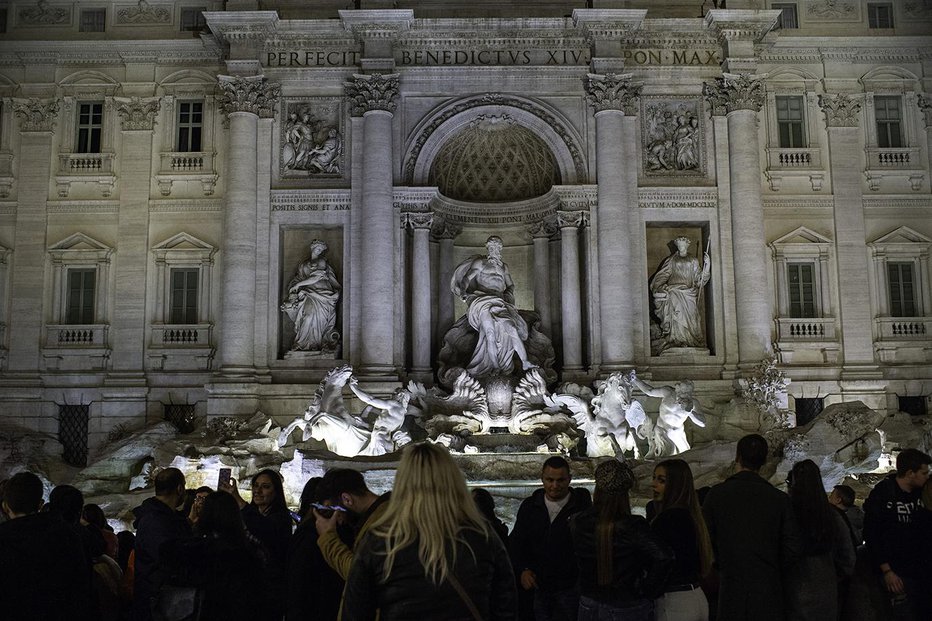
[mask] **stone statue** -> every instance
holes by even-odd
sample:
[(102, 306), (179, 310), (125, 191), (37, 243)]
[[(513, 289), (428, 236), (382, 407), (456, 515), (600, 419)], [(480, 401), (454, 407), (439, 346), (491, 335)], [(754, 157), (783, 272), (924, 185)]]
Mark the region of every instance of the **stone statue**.
[(700, 427), (705, 427), (705, 419), (697, 401), (693, 397), (694, 384), (688, 380), (679, 382), (672, 386), (654, 387), (639, 379), (631, 372), (631, 382), (648, 396), (661, 398), (659, 413), (648, 440), (650, 447), (648, 457), (664, 457), (677, 455), (690, 449), (684, 428), (687, 418)]
[(316, 146), (307, 152), (306, 161), (306, 168), (311, 172), (336, 173), (340, 173), (339, 158), (342, 152), (342, 141), (337, 130), (332, 127), (328, 132), (328, 137), (318, 146)]
[[(302, 417), (298, 417), (279, 434), (278, 447), (282, 448), (287, 444), (293, 431), (299, 428), (303, 430), (302, 441), (314, 439), (324, 442), (329, 451), (344, 457), (354, 457), (360, 455), (378, 456), (393, 452), (412, 441), (410, 436), (401, 429), (407, 413), (411, 393), (403, 389), (397, 390), (393, 398), (385, 400), (374, 397), (359, 388), (351, 366), (343, 365), (330, 370), (322, 381)], [(342, 392), (348, 382), (354, 394), (368, 406), (361, 417), (350, 413), (344, 403)], [(371, 425), (364, 420), (374, 409), (381, 410)]]
[(335, 329), (337, 308), (340, 297), (341, 286), (323, 255), (329, 249), (323, 241), (316, 239), (310, 243), (310, 257), (298, 266), (294, 275), (288, 285), (288, 296), (280, 307), (294, 323), (295, 338), (290, 351), (329, 352), (335, 351), (341, 337)]
[(350, 388), (357, 397), (368, 406), (363, 413), (364, 417), (373, 408), (380, 411), (373, 423), (369, 440), (366, 446), (358, 454), (375, 456), (390, 453), (411, 442), (411, 437), (405, 432), (401, 431), (408, 410), (411, 394), (408, 390), (401, 388), (396, 390), (392, 399), (385, 400), (373, 397), (358, 387), (358, 380), (352, 376), (349, 381)]
[(475, 255), (464, 261), (455, 269), (451, 282), (451, 290), (468, 305), (467, 318), (469, 324), (480, 336), (465, 371), (478, 378), (498, 373), (507, 375), (512, 372), (515, 355), (525, 371), (536, 366), (529, 360), (524, 343), (529, 334), (528, 326), (514, 304), (514, 285), (507, 266), (501, 259), (502, 239), (491, 235), (486, 242), (488, 256)]
[(656, 338), (652, 338), (652, 348), (654, 355), (658, 355), (668, 348), (675, 347), (699, 347), (704, 345), (699, 300), (701, 290), (709, 282), (711, 265), (708, 245), (703, 256), (703, 264), (701, 268), (698, 259), (688, 254), (688, 250), (691, 240), (684, 236), (674, 239), (676, 250), (664, 260), (649, 282), (650, 291), (653, 297), (654, 309), (660, 324), (660, 331)]

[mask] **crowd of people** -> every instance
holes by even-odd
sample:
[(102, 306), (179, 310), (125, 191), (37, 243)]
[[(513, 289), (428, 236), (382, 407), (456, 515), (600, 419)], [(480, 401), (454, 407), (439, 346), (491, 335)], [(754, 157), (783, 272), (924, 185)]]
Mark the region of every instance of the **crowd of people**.
[(288, 509), (280, 474), (264, 469), (252, 477), (250, 502), (241, 499), (234, 479), (189, 491), (182, 471), (167, 467), (154, 476), (154, 495), (135, 509), (135, 532), (113, 533), (99, 505), (85, 504), (81, 491), (67, 484), (54, 487), (44, 503), (43, 483), (35, 474), (20, 471), (3, 484), (0, 529), (0, 618), (12, 620), (195, 621), (395, 620), (670, 621), (835, 621), (873, 610), (875, 619), (932, 620), (932, 594), (924, 568), (932, 556), (932, 458), (913, 448), (899, 452), (895, 472), (879, 481), (859, 509), (852, 488), (839, 484), (827, 495), (818, 466), (808, 459), (794, 464), (787, 477), (785, 494), (758, 474), (768, 458), (767, 441), (755, 433), (737, 442), (734, 475), (714, 487), (696, 490), (690, 465), (678, 458), (661, 461), (654, 467), (646, 518), (633, 514), (629, 495), (639, 482), (628, 464), (610, 458), (596, 465), (594, 493), (572, 484), (570, 463), (554, 455), (541, 465), (542, 487), (521, 503), (512, 532), (495, 515), (494, 499), (484, 488), (469, 490), (462, 472), (444, 447), (429, 443), (410, 444), (401, 455), (392, 491), (379, 495), (369, 489), (360, 471), (338, 467), (306, 482), (297, 512)]

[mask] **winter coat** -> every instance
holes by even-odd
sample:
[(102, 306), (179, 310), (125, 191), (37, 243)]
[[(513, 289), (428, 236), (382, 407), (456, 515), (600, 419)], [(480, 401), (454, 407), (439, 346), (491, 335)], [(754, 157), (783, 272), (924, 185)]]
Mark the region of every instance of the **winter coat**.
[(830, 513), (833, 521), (831, 542), (827, 550), (810, 554), (804, 554), (787, 577), (788, 618), (792, 621), (835, 621), (838, 617), (838, 582), (853, 573), (856, 557), (848, 526), (840, 513), (832, 509)]
[(161, 581), (157, 568), (161, 546), (171, 540), (190, 536), (191, 532), (189, 523), (185, 517), (155, 497), (146, 500), (138, 507), (133, 510), (135, 517), (134, 525), (136, 532), (134, 571), (133, 602), (134, 619), (141, 621), (150, 618), (150, 599), (155, 593)]
[[(385, 540), (369, 532), (359, 543), (347, 581), (341, 621), (373, 621), (377, 610), (380, 621), (395, 621), (417, 619), (435, 621), (470, 621), (474, 619), (467, 605), (448, 580), (436, 585), (428, 578), (418, 558), (417, 540), (396, 555), (390, 576), (384, 577)], [(462, 530), (457, 544), (456, 564), (452, 572), (485, 621), (514, 621), (517, 617), (517, 597), (514, 577), (504, 544), (494, 532), (479, 533), (472, 530)]]
[[(344, 587), (344, 581), (326, 562), (317, 544), (318, 536), (313, 519), (307, 518), (296, 530), (289, 543), (287, 567), (287, 584), (286, 621), (304, 621), (312, 618), (318, 621), (337, 621), (341, 598)], [(345, 545), (352, 545), (353, 539), (348, 529), (338, 526), (338, 534)]]

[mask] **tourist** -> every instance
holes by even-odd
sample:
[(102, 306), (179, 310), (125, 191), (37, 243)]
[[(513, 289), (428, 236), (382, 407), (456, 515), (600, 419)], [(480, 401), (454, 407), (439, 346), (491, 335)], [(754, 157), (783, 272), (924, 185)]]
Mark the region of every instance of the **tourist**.
[(579, 570), (580, 598), (578, 613), (578, 621), (600, 621), (604, 619), (622, 619), (626, 621), (653, 621), (653, 600), (663, 593), (663, 586), (673, 566), (673, 551), (652, 531), (645, 518), (631, 515), (629, 493), (637, 480), (627, 464), (611, 459), (598, 465), (595, 472), (595, 496), (593, 505), (574, 516), (569, 522)]
[(863, 543), (863, 533), (864, 513), (862, 509), (855, 505), (855, 492), (849, 485), (835, 485), (828, 498), (829, 503), (842, 514), (849, 529), (853, 543), (857, 547)]
[(909, 608), (917, 621), (932, 618), (932, 613), (927, 602), (930, 590), (923, 584), (928, 577), (928, 558), (923, 557), (921, 546), (916, 545), (920, 535), (921, 520), (917, 519), (922, 505), (921, 499), (923, 488), (929, 478), (930, 456), (915, 449), (909, 448), (901, 451), (896, 459), (896, 472), (878, 482), (864, 503), (864, 536), (870, 558), (875, 572), (879, 572), (881, 580), (893, 605), (898, 608)]
[(19, 472), (9, 479), (4, 492), (3, 509), (9, 519), (0, 525), (0, 617), (7, 621), (47, 620), (52, 621), (91, 621), (92, 599), (88, 564), (79, 535), (56, 516), (47, 512), (39, 512), (42, 505), (43, 485), (37, 476), (29, 472)]
[(651, 522), (652, 531), (671, 548), (675, 555), (675, 561), (663, 593), (654, 603), (656, 621), (707, 621), (709, 617), (709, 604), (700, 586), (701, 579), (711, 574), (713, 557), (711, 542), (695, 489), (691, 470), (688, 464), (680, 459), (670, 459), (661, 462), (655, 467), (653, 475), (653, 489), (657, 515)]
[[(840, 513), (832, 509), (827, 499), (819, 469), (813, 461), (807, 459), (796, 463), (790, 471), (787, 480), (788, 490), (802, 543), (800, 560), (787, 576), (788, 616), (795, 621), (836, 621), (838, 617), (839, 583), (853, 574), (855, 562), (855, 553), (848, 527)], [(811, 585), (820, 585), (820, 589), (813, 589)]]
[(200, 606), (199, 619), (233, 621), (267, 621), (280, 620), (271, 583), (266, 568), (268, 553), (245, 529), (241, 512), (235, 499), (229, 493), (213, 492), (205, 496), (193, 538), (179, 539), (168, 543), (163, 547), (160, 559), (160, 569), (164, 577), (162, 587), (156, 600), (156, 611), (171, 604), (178, 606), (189, 601), (192, 612)]
[[(324, 501), (320, 494), (321, 477), (314, 477), (307, 481), (301, 495), (301, 502), (298, 514), (301, 520), (290, 541), (287, 562), (287, 592), (286, 621), (302, 621), (311, 618), (321, 621), (337, 621), (344, 581), (326, 562), (317, 544), (318, 536), (311, 504)], [(351, 546), (353, 542), (352, 530), (348, 524), (337, 524), (337, 535), (346, 546)]]
[(82, 519), (89, 525), (97, 530), (103, 539), (105, 544), (105, 554), (115, 561), (119, 558), (119, 544), (117, 536), (107, 522), (105, 515), (101, 507), (96, 504), (86, 504), (83, 508), (82, 515)]
[(221, 485), (221, 490), (232, 494), (241, 508), (242, 518), (248, 532), (264, 546), (269, 555), (268, 569), (274, 595), (274, 600), (279, 616), (284, 615), (287, 553), (293, 522), (286, 503), (282, 479), (279, 473), (269, 469), (263, 469), (253, 476), (251, 482), (252, 498), (248, 505), (239, 495), (235, 479)]
[(489, 522), (493, 529), (503, 542), (507, 544), (508, 540), (508, 528), (495, 513), (495, 502), (490, 492), (486, 489), (477, 487), (472, 489), (471, 494), (474, 501), (480, 512)]
[(517, 610), (514, 578), (505, 548), (471, 500), (463, 475), (445, 448), (433, 443), (418, 443), (405, 448), (397, 470), (392, 499), (382, 514), (375, 518), (360, 542), (348, 576), (342, 621), (391, 621), (403, 619), (438, 620), (442, 619), (502, 621), (516, 619)]
[(189, 536), (191, 531), (187, 519), (176, 511), (185, 498), (185, 478), (182, 472), (176, 468), (165, 468), (157, 473), (154, 480), (155, 496), (146, 500), (138, 507), (133, 510), (135, 517), (136, 540), (132, 570), (134, 576), (132, 601), (133, 617), (134, 621), (148, 621), (151, 617), (151, 598), (156, 595), (161, 579), (158, 569), (159, 556), (162, 545), (171, 540)]
[(571, 488), (571, 476), (569, 463), (563, 457), (553, 456), (544, 461), (541, 474), (543, 488), (537, 490), (520, 505), (510, 537), (510, 554), (523, 591), (533, 591), (533, 608), (536, 621), (558, 621), (575, 620), (579, 606), (578, 573), (572, 538), (569, 528), (569, 521), (572, 516), (590, 507), (592, 503), (589, 491), (584, 488)]
[(357, 545), (375, 518), (379, 517), (386, 509), (391, 496), (391, 491), (378, 496), (369, 489), (361, 473), (351, 469), (332, 469), (323, 476), (318, 494), (324, 499), (323, 503), (336, 508), (330, 512), (314, 510), (315, 526), (319, 536), (317, 543), (326, 562), (343, 579), (347, 579), (355, 550), (341, 539), (338, 529), (338, 524), (352, 515), (356, 522), (355, 546)]
[(194, 524), (195, 526), (199, 518), (203, 503), (209, 494), (213, 493), (213, 489), (207, 486), (201, 486), (195, 490), (193, 501), (186, 515), (193, 526)]
[(736, 473), (709, 491), (703, 506), (720, 580), (717, 618), (726, 621), (784, 621), (784, 577), (800, 555), (800, 541), (790, 499), (786, 494), (778, 490), (758, 473), (767, 460), (768, 448), (766, 440), (757, 433), (742, 437), (737, 444), (735, 463)]

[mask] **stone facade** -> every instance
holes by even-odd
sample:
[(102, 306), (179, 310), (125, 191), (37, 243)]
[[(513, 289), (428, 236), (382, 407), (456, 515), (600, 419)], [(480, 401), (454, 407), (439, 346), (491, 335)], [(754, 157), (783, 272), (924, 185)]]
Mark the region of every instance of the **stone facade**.
[[(724, 401), (762, 358), (775, 352), (796, 399), (859, 400), (883, 411), (897, 410), (900, 396), (928, 400), (932, 380), (932, 191), (929, 184), (932, 143), (932, 15), (911, 3), (891, 3), (894, 29), (877, 29), (866, 2), (798, 2), (736, 1), (696, 18), (699, 2), (540, 2), (531, 13), (522, 2), (362, 2), (345, 11), (342, 2), (249, 2), (203, 2), (204, 14), (181, 2), (106, 2), (92, 8), (63, 0), (7, 3), (0, 81), (0, 418), (57, 434), (61, 405), (88, 405), (91, 450), (118, 424), (133, 427), (163, 419), (167, 404), (194, 404), (200, 416), (244, 416), (260, 410), (286, 421), (299, 412), (329, 368), (347, 362), (377, 394), (409, 378), (430, 381), (445, 330), (465, 311), (448, 287), (452, 269), (494, 234), (502, 237), (519, 307), (538, 311), (541, 331), (553, 339), (562, 380), (587, 381), (632, 367), (659, 382), (691, 378), (704, 402)], [(647, 281), (678, 235), (691, 238), (693, 256), (711, 248), (711, 278), (699, 301), (705, 346), (651, 353), (653, 307)], [(314, 238), (322, 240), (342, 293), (337, 312), (340, 349), (325, 356), (285, 356), (295, 334), (279, 306), (294, 270)]]

